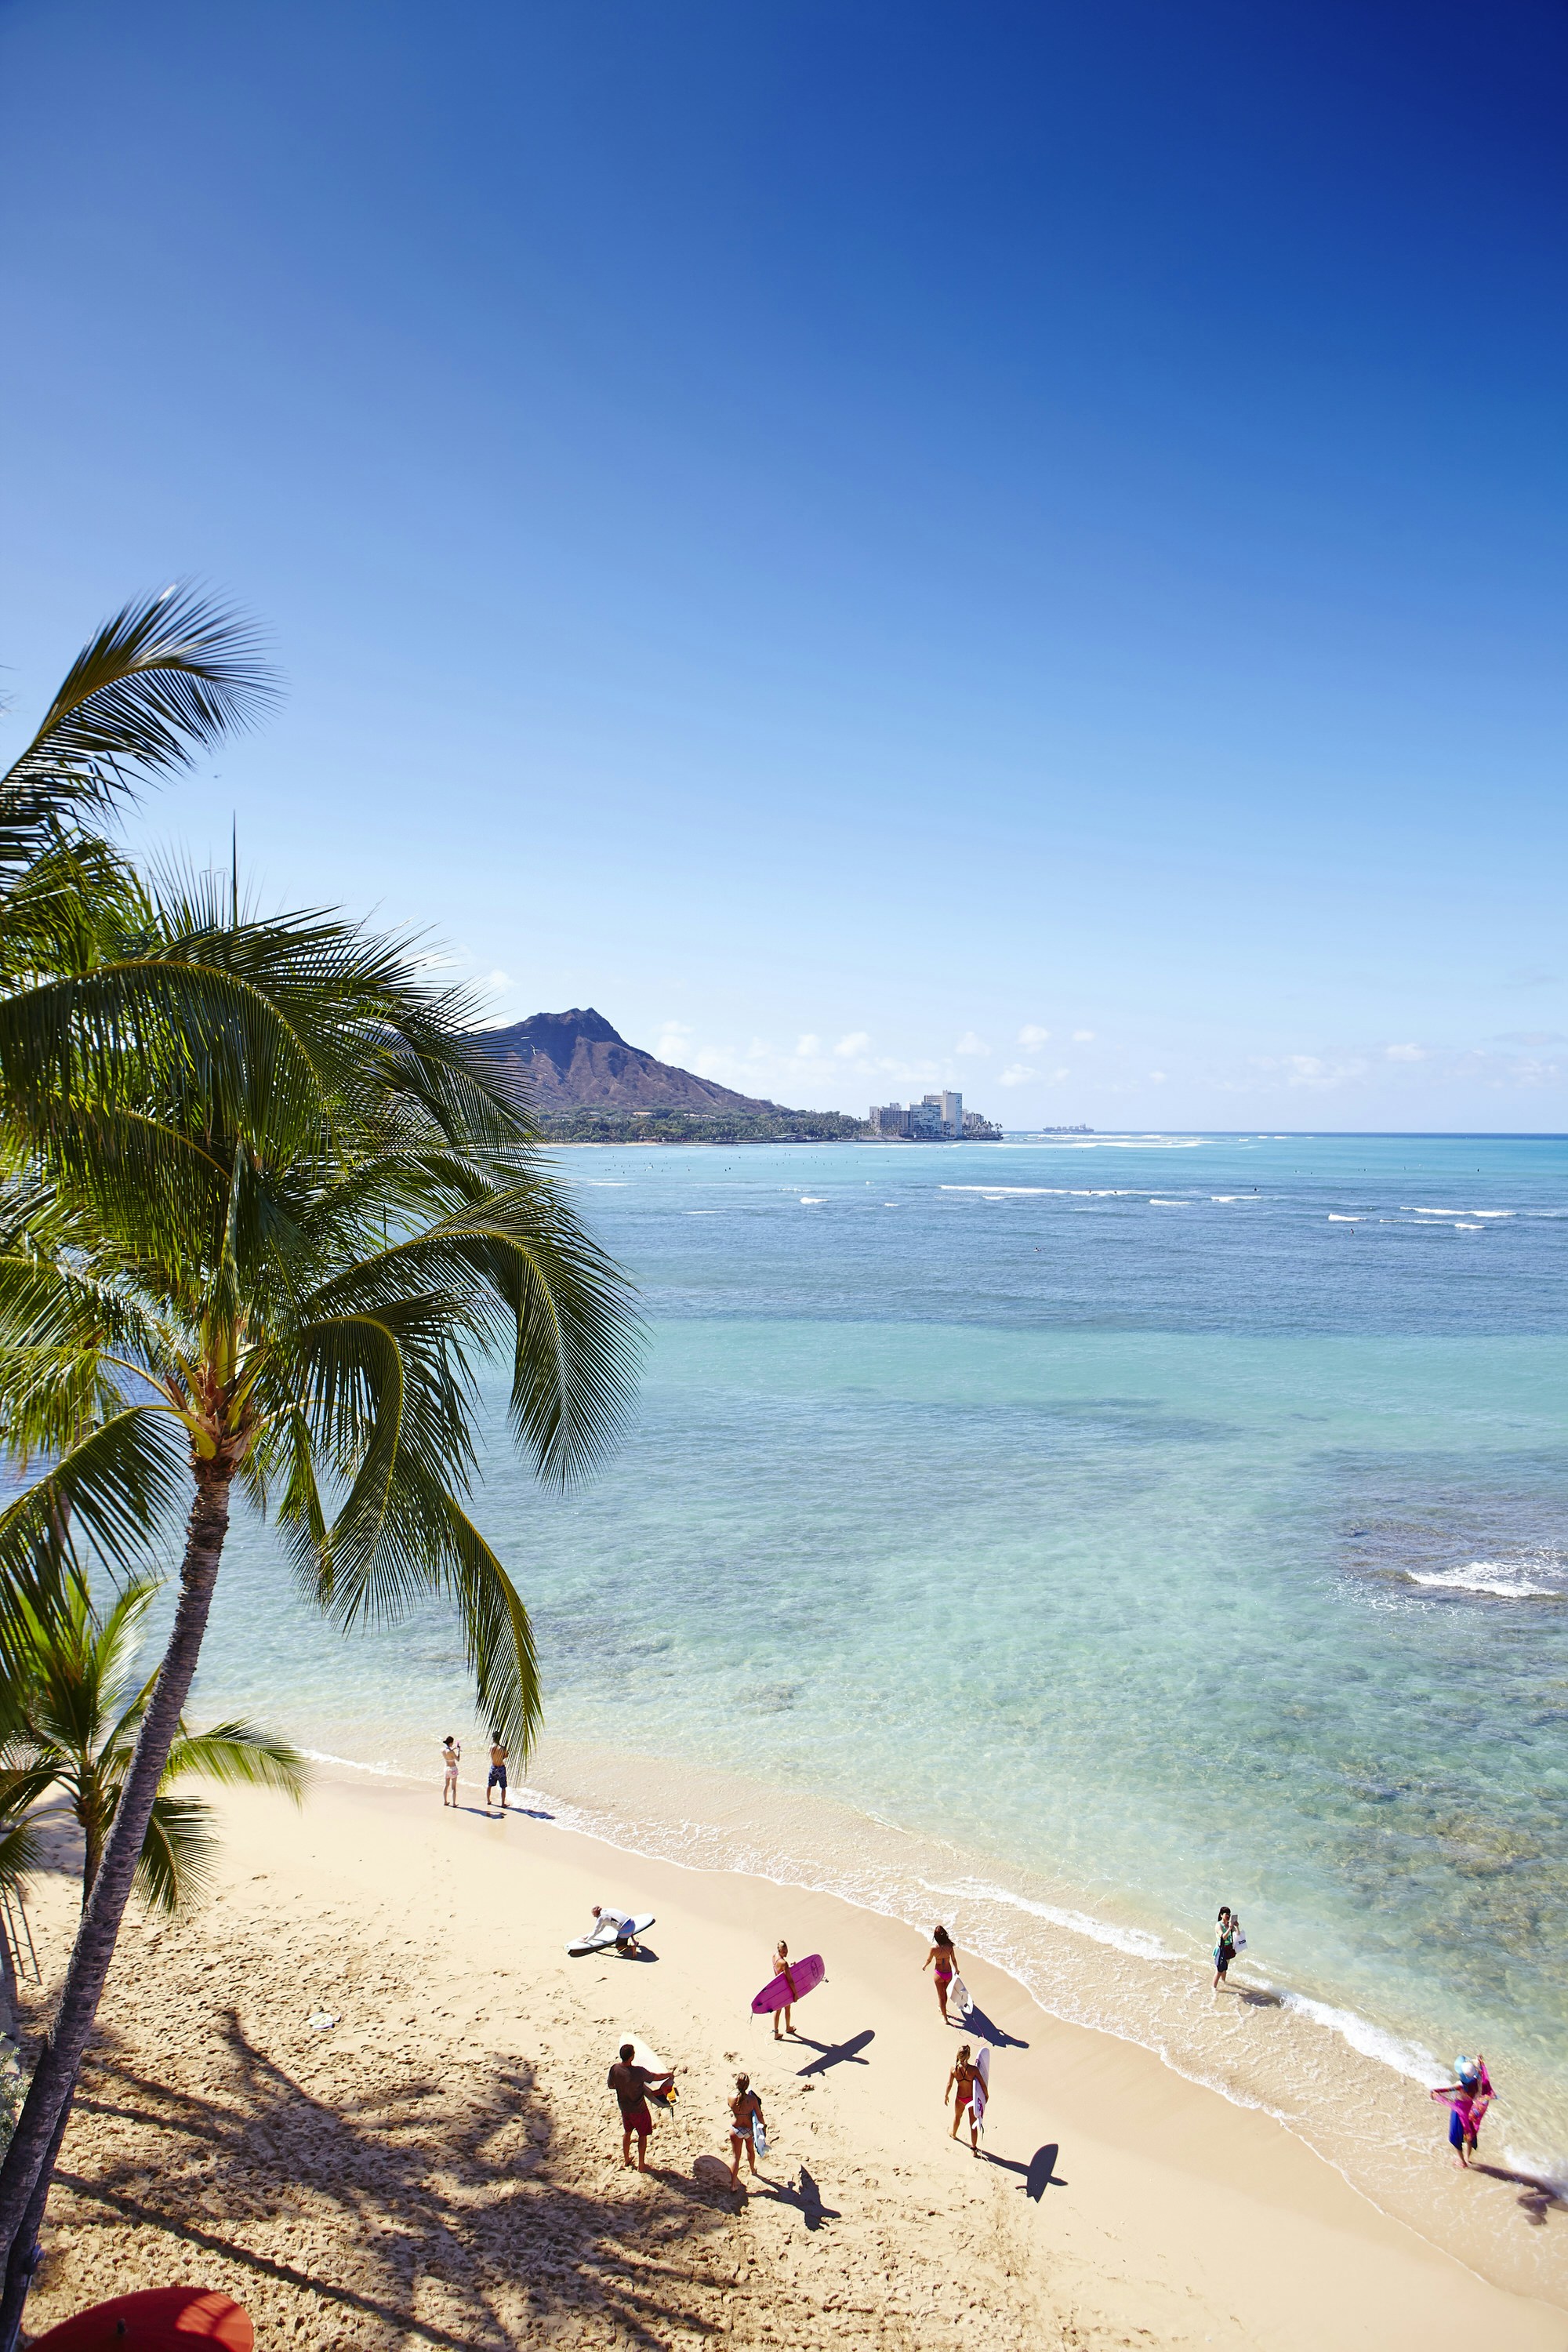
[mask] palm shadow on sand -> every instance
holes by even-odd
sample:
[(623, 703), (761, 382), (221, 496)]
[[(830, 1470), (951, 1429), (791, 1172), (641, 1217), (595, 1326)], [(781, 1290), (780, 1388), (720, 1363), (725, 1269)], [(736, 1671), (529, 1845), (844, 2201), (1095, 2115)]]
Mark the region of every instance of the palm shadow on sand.
[[(446, 2347), (447, 2352), (499, 2352), (584, 2320), (645, 2351), (716, 2334), (719, 2288), (705, 2276), (705, 2246), (729, 2228), (734, 2205), (691, 2189), (679, 2200), (629, 2202), (551, 2179), (545, 2168), (556, 2125), (531, 2066), (496, 2059), (451, 2083), (408, 2067), (357, 2095), (348, 2081), (321, 2096), (250, 2041), (232, 2011), (213, 2022), (214, 2067), (196, 2088), (170, 2088), (132, 2065), (104, 2031), (89, 2059), (77, 2105), (79, 2114), (124, 2127), (107, 2147), (100, 2133), (89, 2171), (79, 2169), (68, 2137), (45, 2243), (68, 2217), (77, 2257), (100, 2220), (129, 2221), (163, 2241), (163, 2267), (204, 2277), (245, 2303), (269, 2341), (302, 2295), (341, 2318), (346, 2336)], [(39, 2283), (47, 2294), (52, 2263), (47, 2255)]]

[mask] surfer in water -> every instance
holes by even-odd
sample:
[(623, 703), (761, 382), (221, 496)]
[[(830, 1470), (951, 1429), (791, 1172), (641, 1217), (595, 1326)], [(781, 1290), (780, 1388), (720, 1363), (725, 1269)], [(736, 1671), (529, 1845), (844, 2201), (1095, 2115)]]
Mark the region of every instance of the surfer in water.
[(937, 1996), (944, 2022), (950, 2021), (947, 2007), (949, 1990), (958, 1967), (958, 1953), (945, 1927), (939, 1924), (933, 1930), (932, 1941), (922, 1968), (932, 1968)]
[(742, 2073), (736, 2076), (736, 2095), (729, 2103), (732, 2120), (731, 2134), (732, 2157), (731, 2186), (738, 2189), (740, 2165), (742, 2149), (748, 2157), (751, 2174), (756, 2175), (756, 2134), (759, 2127), (765, 2133), (765, 2122), (760, 2099), (751, 2088), (749, 2074)]
[(461, 1755), (461, 1748), (455, 1736), (447, 1735), (443, 1744), (442, 1756), (444, 1772), (443, 1806), (458, 1807), (458, 1769)]
[[(772, 1964), (773, 1977), (784, 1977), (788, 1990), (793, 1996), (794, 1985), (790, 1970), (787, 1943), (781, 1938)], [(782, 2040), (780, 2020), (782, 2015), (784, 2032), (793, 2035), (793, 2000), (784, 2004), (782, 2011), (774, 2011), (773, 2037)]]
[(971, 2047), (967, 2042), (961, 2046), (954, 2061), (944, 2094), (944, 2105), (952, 2097), (954, 2110), (951, 2137), (956, 2140), (964, 2114), (969, 2114), (972, 2147), (978, 2154), (978, 2123), (975, 2110), (976, 2086), (981, 2081), (979, 2070), (973, 2061)]

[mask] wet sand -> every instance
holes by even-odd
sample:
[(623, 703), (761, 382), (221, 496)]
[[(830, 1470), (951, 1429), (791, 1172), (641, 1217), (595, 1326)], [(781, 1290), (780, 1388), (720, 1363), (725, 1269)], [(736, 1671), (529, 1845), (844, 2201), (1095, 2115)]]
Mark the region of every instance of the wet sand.
[[(475, 1787), (455, 1814), (430, 1793), (321, 1780), (302, 1815), (272, 1797), (224, 1791), (225, 1846), (216, 1897), (186, 1923), (127, 1928), (51, 2203), (34, 2330), (109, 2294), (178, 2281), (224, 2286), (252, 2312), (262, 2347), (594, 2345), (1009, 2346), (1454, 2347), (1491, 2339), (1530, 2352), (1568, 2352), (1568, 2310), (1481, 2279), (1402, 2223), (1385, 2218), (1281, 2126), (1179, 2079), (1142, 2049), (1046, 2018), (1013, 1979), (978, 1964), (965, 1971), (997, 2050), (984, 2156), (951, 2142), (941, 2093), (960, 2035), (941, 2022), (918, 1936), (889, 1919), (749, 1876), (638, 1859), (523, 1814), (487, 1821)], [(679, 2099), (655, 2132), (647, 2178), (626, 2171), (605, 2071), (626, 2034), (637, 2033), (678, 2068)], [(796, 2011), (800, 2038), (781, 2047), (747, 2009), (777, 1936), (826, 1958), (829, 1980)], [(772, 2144), (748, 2195), (730, 2192), (724, 2100), (737, 2065), (748, 2068), (767, 2105)], [(563, 1947), (596, 1899), (658, 1915), (645, 1959), (568, 1958)], [(62, 1882), (35, 1906), (47, 1972), (62, 1959), (71, 1907)], [(1521, 2232), (1568, 2232), (1568, 2212), (1531, 2210), (1526, 2189), (1489, 2179), (1462, 2186), (1518, 2203)], [(1449, 2193), (1434, 2127), (1434, 2212)]]

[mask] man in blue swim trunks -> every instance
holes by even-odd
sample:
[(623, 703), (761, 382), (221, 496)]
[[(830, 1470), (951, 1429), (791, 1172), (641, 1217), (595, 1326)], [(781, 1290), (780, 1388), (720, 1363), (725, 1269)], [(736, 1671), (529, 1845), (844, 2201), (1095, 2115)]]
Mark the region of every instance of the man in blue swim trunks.
[(508, 1791), (507, 1763), (509, 1750), (497, 1735), (493, 1736), (489, 1752), (489, 1769), (486, 1794), (487, 1811), (490, 1810), (491, 1793), (499, 1788), (500, 1794), (500, 1809), (504, 1813), (508, 1805)]

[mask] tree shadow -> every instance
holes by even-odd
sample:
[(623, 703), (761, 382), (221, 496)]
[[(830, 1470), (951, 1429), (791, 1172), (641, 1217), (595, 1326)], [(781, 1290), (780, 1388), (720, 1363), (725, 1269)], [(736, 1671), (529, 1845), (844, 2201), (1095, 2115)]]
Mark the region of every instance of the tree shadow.
[(847, 2040), (835, 2043), (822, 2043), (797, 2032), (794, 2038), (817, 2053), (816, 2056), (797, 2071), (797, 2079), (823, 2074), (834, 2066), (847, 2063), (866, 2066), (870, 2062), (859, 2054), (875, 2037), (873, 2029), (864, 2029)]
[[(529, 2064), (500, 2061), (464, 2068), (460, 2084), (404, 2070), (355, 2099), (346, 2084), (323, 2098), (252, 2042), (231, 2010), (216, 2021), (222, 2080), (184, 2090), (148, 2077), (102, 2033), (85, 2066), (77, 2116), (110, 2126), (94, 2133), (91, 2171), (80, 2169), (69, 2137), (57, 2181), (74, 2196), (72, 2266), (96, 2217), (120, 2217), (189, 2249), (188, 2264), (248, 2304), (263, 2334), (268, 2318), (284, 2319), (294, 2290), (340, 2315), (346, 2341), (362, 2329), (467, 2352), (499, 2352), (572, 2317), (647, 2349), (720, 2333), (722, 2307), (717, 2285), (702, 2274), (702, 2247), (733, 2213), (672, 2173), (654, 2177), (684, 2191), (679, 2198), (608, 2197), (549, 2177), (554, 2120)], [(52, 2250), (47, 2226), (38, 2316), (66, 2256)]]

